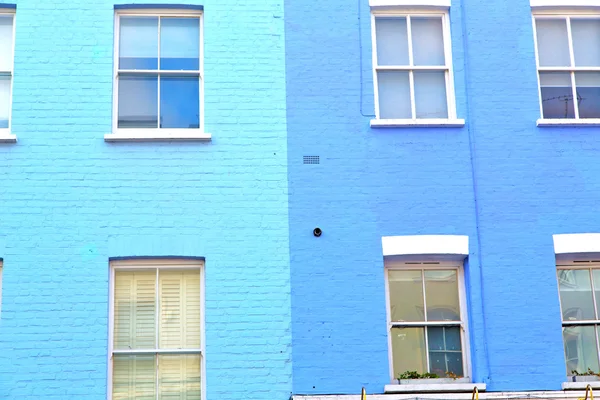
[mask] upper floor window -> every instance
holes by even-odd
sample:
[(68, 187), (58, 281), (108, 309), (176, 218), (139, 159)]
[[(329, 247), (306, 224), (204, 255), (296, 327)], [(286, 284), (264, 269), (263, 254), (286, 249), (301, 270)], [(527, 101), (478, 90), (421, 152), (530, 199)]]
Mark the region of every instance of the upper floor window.
[(441, 378), (448, 377), (468, 377), (467, 358), (465, 354), (466, 345), (465, 308), (464, 291), (462, 283), (462, 268), (460, 264), (451, 262), (411, 262), (385, 261), (388, 286), (388, 323), (393, 377), (397, 380), (402, 373), (409, 371), (416, 371), (420, 374), (429, 373), (434, 374)]
[(377, 12), (373, 16), (373, 52), (376, 114), (377, 119), (415, 120), (440, 119), (456, 119), (452, 73), (448, 17), (447, 13), (435, 13), (413, 14)]
[(203, 130), (202, 101), (202, 16), (197, 12), (188, 12), (178, 13), (161, 10), (157, 13), (149, 11), (143, 13), (124, 10), (117, 13), (115, 44), (116, 59), (115, 66), (115, 117), (113, 131), (125, 130), (179, 130), (186, 129)]
[(111, 263), (111, 292), (110, 319), (112, 326), (110, 338), (110, 360), (112, 385), (109, 398), (113, 400), (141, 398), (156, 399), (168, 398), (200, 400), (202, 391), (201, 375), (203, 362), (202, 324), (202, 262), (190, 260), (132, 260)]
[(537, 63), (539, 78), (541, 111), (543, 119), (583, 119), (600, 118), (600, 15), (538, 15), (534, 16), (536, 39)]
[(600, 372), (599, 360), (600, 356), (600, 261), (572, 261), (559, 264), (557, 270), (559, 287), (563, 326), (563, 337), (567, 371), (569, 375), (586, 372), (590, 369), (596, 373)]
[(10, 127), (12, 88), (14, 40), (14, 13), (10, 12), (4, 12), (0, 8), (0, 133), (2, 130), (9, 131)]

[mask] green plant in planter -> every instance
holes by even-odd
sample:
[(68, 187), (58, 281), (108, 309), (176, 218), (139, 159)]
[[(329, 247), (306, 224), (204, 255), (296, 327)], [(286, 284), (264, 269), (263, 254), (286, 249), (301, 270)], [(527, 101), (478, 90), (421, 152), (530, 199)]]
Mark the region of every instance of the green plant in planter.
[(586, 372), (580, 373), (576, 370), (573, 370), (571, 371), (572, 375), (577, 376), (595, 376), (600, 377), (600, 373), (595, 372), (589, 368), (588, 369)]
[(427, 373), (421, 374), (416, 371), (405, 371), (405, 372), (398, 375), (398, 379), (400, 380), (409, 379), (433, 379), (438, 378), (440, 377), (436, 374), (432, 373)]

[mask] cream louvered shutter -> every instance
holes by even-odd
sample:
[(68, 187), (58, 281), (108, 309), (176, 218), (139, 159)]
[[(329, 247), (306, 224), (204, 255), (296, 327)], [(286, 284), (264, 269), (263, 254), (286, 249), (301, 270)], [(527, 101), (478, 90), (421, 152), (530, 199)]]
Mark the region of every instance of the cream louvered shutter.
[(168, 271), (160, 270), (159, 275), (160, 307), (159, 336), (159, 349), (200, 349), (200, 270), (174, 271)]
[(156, 400), (156, 364), (154, 355), (133, 356), (129, 355), (115, 355), (113, 365), (113, 400), (129, 400), (133, 399), (142, 400)]
[(158, 400), (201, 400), (201, 394), (200, 355), (160, 355), (158, 365)]
[(114, 326), (114, 349), (150, 349), (155, 348), (156, 328), (156, 271), (137, 271), (135, 272), (115, 272)]

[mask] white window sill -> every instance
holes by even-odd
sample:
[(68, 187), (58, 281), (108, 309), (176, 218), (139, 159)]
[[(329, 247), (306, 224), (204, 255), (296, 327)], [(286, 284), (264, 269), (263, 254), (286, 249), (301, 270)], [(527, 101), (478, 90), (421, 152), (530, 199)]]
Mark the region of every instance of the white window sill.
[(402, 127), (462, 127), (466, 124), (464, 119), (371, 119), (370, 124), (371, 128), (379, 128)]
[(589, 382), (566, 382), (562, 383), (562, 389), (565, 390), (586, 390), (586, 389), (589, 384), (592, 389), (600, 389), (600, 381), (591, 381)]
[(17, 142), (17, 136), (13, 134), (11, 134), (9, 129), (0, 129), (0, 143), (13, 143)]
[(104, 135), (104, 140), (108, 142), (131, 141), (211, 141), (211, 134), (202, 131), (198, 129), (122, 129), (117, 131), (114, 133)]
[(369, 0), (370, 7), (422, 7), (427, 6), (432, 7), (449, 8), (451, 4), (451, 0)]
[(600, 118), (592, 118), (588, 119), (537, 119), (537, 126), (571, 126), (600, 126)]
[(404, 384), (400, 385), (396, 384), (392, 385), (385, 385), (384, 391), (386, 394), (391, 393), (447, 393), (473, 392), (475, 386), (481, 392), (486, 390), (486, 384), (482, 383), (435, 383), (433, 378), (432, 383), (416, 384)]
[(600, 6), (597, 0), (571, 0), (567, 2), (566, 0), (530, 0), (530, 6), (534, 8), (541, 7), (596, 7)]

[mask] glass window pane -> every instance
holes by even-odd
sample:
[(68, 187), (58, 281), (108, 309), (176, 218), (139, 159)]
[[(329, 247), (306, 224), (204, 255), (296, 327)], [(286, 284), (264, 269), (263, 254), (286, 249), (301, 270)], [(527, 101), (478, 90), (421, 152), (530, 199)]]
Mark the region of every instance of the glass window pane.
[(462, 359), (462, 352), (451, 352), (433, 351), (429, 353), (430, 361), (430, 372), (437, 375), (442, 378), (447, 377), (450, 373), (454, 374), (458, 377), (463, 377), (464, 373)]
[(595, 326), (573, 326), (563, 328), (563, 334), (565, 353), (567, 371), (569, 375), (575, 374), (572, 371), (583, 372), (587, 372), (588, 368), (598, 373), (599, 369), (599, 364), (598, 353), (596, 345), (597, 336)]
[(158, 17), (120, 17), (120, 24), (119, 49), (119, 69), (127, 69), (154, 70), (158, 68)]
[(137, 76), (119, 75), (118, 102), (118, 128), (158, 128), (158, 76)]
[(427, 327), (429, 351), (461, 351), (460, 326), (456, 326), (454, 327)]
[(422, 282), (422, 274), (420, 270), (414, 271), (409, 271), (389, 270), (389, 278), (390, 313), (392, 321), (424, 321), (424, 310)]
[(600, 72), (576, 72), (575, 76), (577, 92), (577, 99), (579, 110), (579, 118), (600, 118)]
[(427, 367), (425, 343), (424, 328), (391, 328), (391, 334), (393, 365), (394, 378), (407, 371), (416, 371), (421, 374), (427, 372)]
[(461, 351), (462, 346), (461, 345), (461, 327), (446, 327), (444, 330), (445, 336), (445, 340), (446, 350)]
[(13, 15), (5, 15), (0, 17), (0, 71), (4, 71), (6, 72), (12, 70), (13, 56)]
[(538, 48), (539, 66), (570, 66), (570, 60), (567, 29), (566, 19), (536, 19), (537, 44)]
[(379, 115), (381, 119), (412, 119), (409, 78), (409, 73), (401, 71), (377, 71), (378, 81)]
[(594, 269), (593, 272), (594, 291), (595, 291), (597, 310), (598, 314), (599, 314), (596, 319), (600, 320), (600, 269)]
[(158, 400), (201, 400), (201, 380), (200, 355), (160, 355), (158, 365)]
[(199, 128), (200, 113), (199, 98), (199, 80), (198, 76), (191, 77), (187, 76), (167, 77), (161, 76), (160, 80), (161, 94), (161, 128)]
[(414, 65), (445, 65), (442, 18), (429, 18), (413, 17), (411, 20), (413, 51), (413, 59)]
[(417, 118), (448, 118), (448, 113), (446, 92), (445, 71), (422, 71), (418, 72), (414, 71), (415, 106)]
[(460, 321), (460, 308), (458, 288), (457, 274), (456, 270), (425, 270), (425, 283), (427, 311), (427, 318), (431, 321)]
[(114, 355), (113, 368), (113, 400), (129, 400), (133, 399), (152, 400), (156, 400), (156, 363), (154, 355), (140, 355), (136, 356), (124, 355)]
[(156, 306), (155, 302), (156, 272), (152, 271), (122, 272), (118, 270), (115, 274), (114, 325), (114, 349), (155, 349), (156, 323)]
[(11, 81), (11, 76), (4, 76), (0, 75), (0, 129), (9, 127), (10, 103)]
[(376, 33), (377, 65), (409, 65), (407, 27), (406, 18), (376, 18)]
[(430, 351), (429, 355), (430, 361), (430, 366), (431, 372), (436, 374), (442, 378), (446, 376), (447, 365), (446, 354), (445, 352), (437, 351)]
[(430, 372), (436, 374), (441, 377), (446, 377), (448, 372), (454, 373), (458, 376), (463, 376), (463, 368), (461, 344), (460, 333), (460, 327), (427, 327), (429, 349), (430, 365)]
[(429, 351), (441, 351), (445, 350), (445, 341), (443, 327), (429, 327), (427, 330)]
[(160, 314), (159, 343), (159, 348), (182, 349), (200, 349), (200, 270), (175, 271), (159, 271)]
[(591, 287), (590, 270), (584, 269), (579, 270), (558, 270), (560, 296), (562, 312), (564, 321), (591, 320), (595, 319), (594, 307)]
[(451, 353), (446, 353), (447, 371), (454, 374), (458, 377), (463, 377), (464, 375), (463, 363), (462, 352), (458, 353), (459, 352), (453, 352)]
[(160, 58), (160, 69), (167, 70), (199, 70), (200, 24), (199, 18), (161, 18)]
[(575, 66), (600, 66), (600, 19), (579, 19), (571, 18), (571, 25)]
[(540, 74), (540, 80), (543, 114), (543, 118), (575, 118), (574, 109), (573, 95), (571, 83), (571, 77), (569, 73), (544, 72)]

